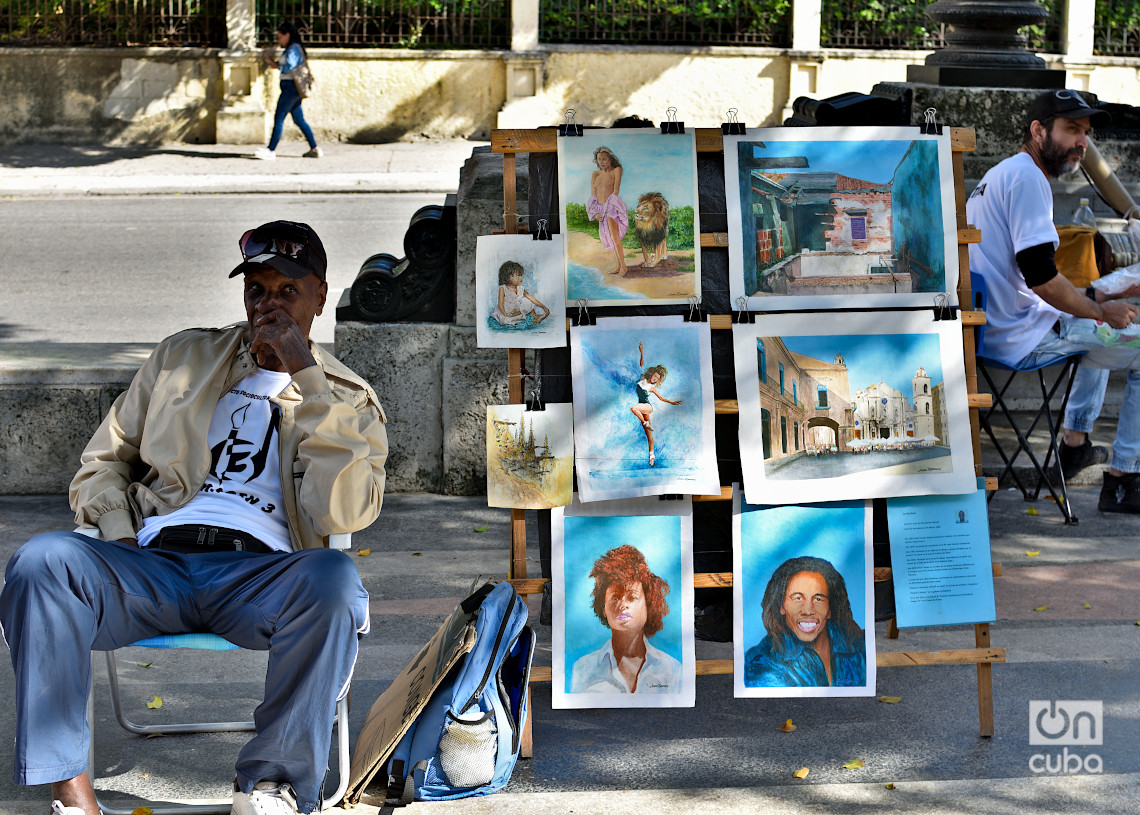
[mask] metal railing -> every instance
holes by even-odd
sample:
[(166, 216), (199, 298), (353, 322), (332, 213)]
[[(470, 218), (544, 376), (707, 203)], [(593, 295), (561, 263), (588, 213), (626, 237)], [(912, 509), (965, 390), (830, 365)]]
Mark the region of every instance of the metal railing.
[(298, 25), (306, 45), (371, 47), (504, 49), (509, 47), (511, 35), (510, 0), (257, 0), (258, 42), (262, 45), (275, 45), (274, 31), (283, 20)]
[(539, 40), (545, 43), (592, 43), (618, 45), (681, 44), (704, 45), (738, 45), (784, 47), (790, 46), (791, 0), (624, 0), (541, 0), (540, 9)]
[(15, 46), (191, 46), (226, 47), (225, 0), (51, 0), (0, 0), (0, 45)]
[(1135, 0), (1097, 0), (1095, 7), (1094, 28), (1094, 50), (1096, 54), (1110, 56), (1140, 56), (1140, 3)]

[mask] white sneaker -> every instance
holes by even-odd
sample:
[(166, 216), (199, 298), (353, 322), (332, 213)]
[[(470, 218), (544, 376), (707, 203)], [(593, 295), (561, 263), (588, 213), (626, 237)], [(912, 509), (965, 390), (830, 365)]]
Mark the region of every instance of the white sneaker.
[(52, 815), (84, 815), (84, 810), (80, 807), (72, 807), (63, 805), (59, 800), (52, 800)]
[(255, 152), (253, 157), (262, 160), (275, 160), (275, 151), (271, 150), (266, 147), (260, 147)]
[(291, 787), (287, 784), (269, 781), (264, 781), (256, 784), (252, 792), (244, 793), (235, 787), (231, 811), (231, 815), (298, 815), (297, 803)]

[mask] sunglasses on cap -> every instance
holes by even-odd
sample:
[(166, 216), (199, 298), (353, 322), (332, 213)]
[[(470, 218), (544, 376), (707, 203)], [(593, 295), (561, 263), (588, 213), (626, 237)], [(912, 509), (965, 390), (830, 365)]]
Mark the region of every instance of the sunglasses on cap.
[(259, 235), (259, 229), (255, 228), (245, 232), (239, 240), (239, 247), (244, 260), (248, 261), (258, 256), (269, 254), (280, 255), (296, 260), (300, 259), (307, 246), (307, 241), (299, 235), (300, 240), (290, 240), (279, 235)]
[(310, 273), (316, 274), (321, 280), (325, 279), (326, 258), (319, 240), (314, 233), (294, 224), (283, 222), (274, 223), (248, 230), (239, 238), (239, 246), (244, 262), (230, 276), (246, 270), (244, 265), (260, 263), (271, 266), (292, 277), (300, 277)]

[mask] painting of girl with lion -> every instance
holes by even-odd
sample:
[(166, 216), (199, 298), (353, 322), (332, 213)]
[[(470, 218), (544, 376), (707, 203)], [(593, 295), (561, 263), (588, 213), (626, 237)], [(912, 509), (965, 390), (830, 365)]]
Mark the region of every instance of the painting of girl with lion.
[(562, 232), (565, 237), (568, 301), (586, 299), (591, 306), (682, 303), (700, 292), (699, 250), (696, 245), (697, 208), (695, 143), (692, 134), (663, 135), (652, 131), (599, 130), (580, 137), (558, 139)]

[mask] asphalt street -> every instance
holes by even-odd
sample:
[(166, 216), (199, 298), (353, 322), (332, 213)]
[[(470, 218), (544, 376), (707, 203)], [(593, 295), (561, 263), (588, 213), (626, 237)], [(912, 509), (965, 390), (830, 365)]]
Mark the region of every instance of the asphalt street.
[(221, 194), (31, 198), (5, 201), (6, 235), (0, 276), (4, 291), (0, 325), (0, 342), (127, 342), (156, 343), (175, 330), (189, 326), (218, 326), (244, 319), (240, 281), (226, 276), (241, 261), (237, 243), (244, 230), (275, 219), (301, 220), (315, 226), (328, 252), (329, 302), (311, 331), (316, 342), (333, 343), (336, 302), (370, 255), (383, 252), (403, 257), (403, 238), (412, 215), (424, 206), (444, 204), (444, 193), (375, 193), (371, 194), (267, 194), (245, 195)]

